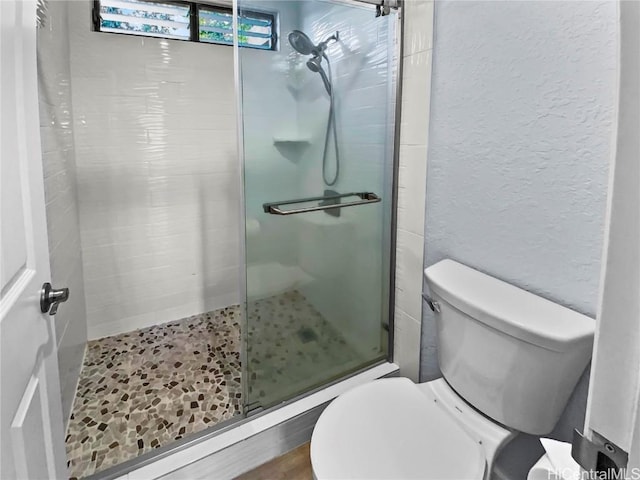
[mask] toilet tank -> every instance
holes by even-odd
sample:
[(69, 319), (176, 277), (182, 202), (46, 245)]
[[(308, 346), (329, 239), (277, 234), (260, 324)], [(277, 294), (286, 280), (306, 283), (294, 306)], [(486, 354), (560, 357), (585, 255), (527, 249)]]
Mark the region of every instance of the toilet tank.
[(424, 270), (431, 297), (435, 304), (439, 365), (445, 379), (458, 394), (474, 407), (499, 423), (516, 430), (536, 435), (545, 435), (552, 431), (591, 356), (595, 323), (593, 319), (451, 260), (444, 260)]

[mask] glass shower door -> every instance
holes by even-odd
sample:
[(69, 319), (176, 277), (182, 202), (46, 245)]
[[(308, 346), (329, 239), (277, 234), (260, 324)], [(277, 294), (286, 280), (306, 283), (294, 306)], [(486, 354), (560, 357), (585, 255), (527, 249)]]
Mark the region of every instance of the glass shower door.
[(248, 409), (271, 406), (386, 358), (389, 284), (390, 223), (395, 85), (394, 34), (396, 15), (376, 18), (373, 7), (323, 1), (239, 1), (241, 41), (250, 42), (254, 14), (267, 14), (277, 18), (279, 38), (261, 48), (240, 48), (245, 197), (246, 241), (246, 366)]

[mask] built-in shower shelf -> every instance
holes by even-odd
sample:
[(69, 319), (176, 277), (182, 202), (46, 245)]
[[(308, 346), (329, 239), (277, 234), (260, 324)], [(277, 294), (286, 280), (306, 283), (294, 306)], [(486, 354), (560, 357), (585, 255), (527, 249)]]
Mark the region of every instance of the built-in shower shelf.
[(274, 145), (306, 146), (311, 144), (311, 138), (304, 136), (274, 136), (273, 141)]

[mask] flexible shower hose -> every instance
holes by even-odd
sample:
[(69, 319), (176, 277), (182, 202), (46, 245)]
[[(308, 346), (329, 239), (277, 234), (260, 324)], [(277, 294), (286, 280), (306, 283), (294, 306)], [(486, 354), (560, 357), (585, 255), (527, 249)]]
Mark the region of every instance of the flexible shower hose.
[[(335, 117), (335, 105), (332, 81), (332, 73), (329, 58), (325, 55), (323, 55), (327, 62), (328, 74), (331, 87), (329, 94), (330, 104), (329, 109), (329, 113), (325, 138), (325, 143), (324, 147), (322, 168), (323, 180), (327, 186), (333, 186), (338, 181), (340, 170), (340, 159), (338, 141)], [(335, 173), (332, 180), (327, 179), (328, 159), (328, 150), (331, 133), (333, 131), (333, 136), (335, 151), (336, 162), (335, 169)]]

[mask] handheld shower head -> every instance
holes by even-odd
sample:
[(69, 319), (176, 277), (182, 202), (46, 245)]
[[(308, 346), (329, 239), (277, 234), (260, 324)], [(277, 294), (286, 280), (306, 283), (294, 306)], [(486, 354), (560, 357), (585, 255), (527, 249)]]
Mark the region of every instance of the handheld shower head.
[(319, 73), (321, 77), (327, 92), (330, 96), (332, 93), (332, 87), (331, 82), (322, 66), (321, 61), (321, 57), (315, 55), (313, 58), (307, 61), (306, 65), (311, 71), (315, 73)]
[(307, 66), (312, 72), (317, 73), (322, 70), (322, 66), (321, 63), (322, 59), (318, 56), (314, 56), (313, 58), (309, 59), (306, 63)]

